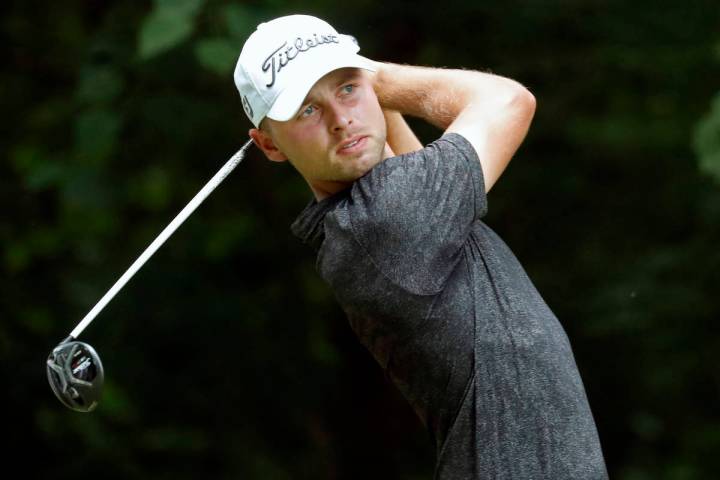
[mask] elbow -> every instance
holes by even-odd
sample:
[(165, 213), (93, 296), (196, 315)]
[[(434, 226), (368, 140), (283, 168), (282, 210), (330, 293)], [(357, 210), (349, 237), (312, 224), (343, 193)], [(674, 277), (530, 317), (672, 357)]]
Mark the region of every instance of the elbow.
[(528, 90), (524, 87), (524, 94), (523, 92), (524, 100), (526, 103), (528, 111), (531, 113), (531, 116), (534, 115), (536, 108), (536, 99), (534, 95)]
[(509, 107), (520, 115), (530, 120), (533, 118), (536, 108), (536, 100), (533, 94), (528, 89), (518, 83), (510, 98)]
[(525, 87), (521, 84), (513, 80), (507, 79), (504, 86), (493, 99), (494, 111), (508, 115), (518, 119), (524, 119), (531, 121), (534, 115), (536, 108), (536, 100), (534, 95)]
[(536, 99), (534, 95), (528, 90), (524, 88), (524, 94), (526, 105), (527, 110), (531, 119), (532, 119), (536, 110)]
[(512, 119), (512, 123), (526, 132), (532, 122), (536, 108), (536, 100), (533, 94), (522, 85), (518, 83), (507, 98), (503, 108), (505, 118)]

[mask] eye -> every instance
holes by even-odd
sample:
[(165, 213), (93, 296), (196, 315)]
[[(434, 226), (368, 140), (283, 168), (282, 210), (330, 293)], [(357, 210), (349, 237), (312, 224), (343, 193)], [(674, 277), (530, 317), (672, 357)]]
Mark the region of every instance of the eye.
[(342, 87), (342, 92), (346, 94), (349, 94), (353, 92), (355, 87), (353, 84), (349, 84)]
[(314, 114), (315, 108), (313, 105), (307, 105), (301, 112), (300, 116), (302, 117), (306, 117), (312, 115), (313, 112)]

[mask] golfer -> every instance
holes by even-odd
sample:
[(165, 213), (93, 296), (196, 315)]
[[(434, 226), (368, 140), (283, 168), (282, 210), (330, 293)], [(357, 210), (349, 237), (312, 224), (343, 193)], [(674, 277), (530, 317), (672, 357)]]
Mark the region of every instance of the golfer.
[[(234, 74), (244, 110), (254, 126), (249, 135), (270, 161), (289, 161), (308, 183), (314, 197), (291, 226), (292, 232), (317, 252), (316, 269), (333, 291), (356, 334), (406, 398), (433, 437), (436, 448), (435, 479), (607, 479), (607, 474), (594, 420), (566, 333), (506, 244), (482, 220), (488, 210), (487, 195), (525, 137), (534, 114), (535, 98), (520, 83), (503, 77), (474, 71), (428, 68), (379, 63), (358, 55), (358, 43), (318, 18), (296, 14), (260, 24), (242, 48)], [(440, 128), (443, 136), (423, 148), (401, 116), (412, 115)]]

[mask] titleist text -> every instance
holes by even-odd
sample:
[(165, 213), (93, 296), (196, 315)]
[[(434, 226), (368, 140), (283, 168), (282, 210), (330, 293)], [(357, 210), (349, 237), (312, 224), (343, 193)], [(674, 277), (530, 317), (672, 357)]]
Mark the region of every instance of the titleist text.
[(313, 34), (313, 37), (305, 39), (299, 37), (289, 46), (287, 40), (266, 58), (262, 64), (262, 71), (266, 72), (270, 71), (270, 82), (266, 84), (266, 88), (271, 88), (275, 83), (277, 74), (291, 61), (301, 53), (309, 50), (320, 45), (331, 43), (340, 43), (337, 35), (323, 35)]

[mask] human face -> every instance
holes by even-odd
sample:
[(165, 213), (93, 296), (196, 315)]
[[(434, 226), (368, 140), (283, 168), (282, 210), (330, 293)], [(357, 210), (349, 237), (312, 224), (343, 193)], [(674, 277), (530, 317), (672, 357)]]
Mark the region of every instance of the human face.
[(252, 136), (270, 159), (278, 161), (287, 160), (297, 169), (306, 180), (319, 200), (346, 188), (388, 156), (385, 149), (386, 135), (385, 119), (372, 86), (372, 79), (367, 71), (354, 68), (343, 68), (329, 73), (316, 82), (308, 94), (295, 117), (283, 123), (266, 118), (263, 130), (251, 132)]

